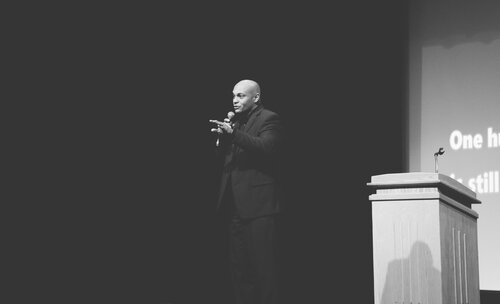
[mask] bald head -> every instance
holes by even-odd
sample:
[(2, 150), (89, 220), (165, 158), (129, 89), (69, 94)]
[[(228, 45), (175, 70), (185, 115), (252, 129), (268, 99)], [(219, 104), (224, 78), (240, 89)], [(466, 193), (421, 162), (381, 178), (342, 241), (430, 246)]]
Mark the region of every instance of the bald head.
[(254, 94), (259, 94), (260, 96), (260, 87), (258, 83), (252, 80), (245, 79), (247, 80), (242, 80), (235, 85), (235, 88), (238, 88), (247, 92)]
[(260, 87), (257, 82), (251, 80), (245, 79), (247, 80), (242, 80), (236, 84), (233, 90), (233, 105), (236, 113), (240, 113), (245, 112), (252, 109), (256, 106), (260, 99)]

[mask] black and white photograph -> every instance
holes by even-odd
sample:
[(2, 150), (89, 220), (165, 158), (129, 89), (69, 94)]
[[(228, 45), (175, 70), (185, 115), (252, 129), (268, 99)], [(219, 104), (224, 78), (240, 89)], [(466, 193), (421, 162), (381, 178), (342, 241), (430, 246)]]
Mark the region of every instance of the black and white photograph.
[(500, 1), (487, 0), (401, 0), (395, 1), (315, 2), (256, 2), (252, 1), (19, 3), (5, 8), (4, 34), (4, 146), (4, 254), (2, 303), (125, 304), (301, 304), (346, 303), (399, 304), (500, 304)]

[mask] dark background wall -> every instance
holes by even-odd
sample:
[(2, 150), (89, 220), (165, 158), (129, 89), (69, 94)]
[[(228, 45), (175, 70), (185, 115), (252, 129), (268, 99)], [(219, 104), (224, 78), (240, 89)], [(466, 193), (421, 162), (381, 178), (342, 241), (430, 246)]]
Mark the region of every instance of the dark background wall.
[(88, 6), (23, 8), (17, 22), (13, 22), (15, 59), (12, 77), (23, 81), (14, 100), (20, 105), (19, 119), (14, 126), (16, 178), (23, 183), (17, 194), (13, 224), (14, 292), (18, 299), (29, 297), (69, 303), (161, 303), (225, 303), (229, 300), (224, 228), (213, 212), (219, 169), (212, 156), (215, 137), (210, 132), (209, 118), (223, 118), (230, 109), (233, 85), (244, 77), (259, 81), (266, 106), (282, 114), (289, 133), (290, 145), (287, 161), (288, 209), (284, 217), (282, 248), (283, 287), (286, 303), (323, 303), (344, 299), (365, 304), (373, 301), (370, 189), (365, 186), (372, 175), (402, 171), (406, 89), (408, 10), (406, 1), (368, 2), (361, 4), (274, 4), (236, 3), (218, 4)]

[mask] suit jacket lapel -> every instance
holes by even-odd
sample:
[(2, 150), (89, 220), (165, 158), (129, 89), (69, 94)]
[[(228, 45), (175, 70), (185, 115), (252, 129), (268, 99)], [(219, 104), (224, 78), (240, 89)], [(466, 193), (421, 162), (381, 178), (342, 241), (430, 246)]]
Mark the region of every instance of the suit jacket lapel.
[[(253, 135), (257, 135), (250, 132), (250, 131), (252, 127), (255, 123), (262, 110), (262, 107), (258, 107), (260, 108), (255, 109), (255, 113), (252, 113), (245, 125), (243, 126), (242, 131), (248, 134)], [(233, 159), (234, 155), (238, 154), (241, 150), (241, 147), (238, 146), (233, 144), (232, 151), (231, 159)], [(236, 124), (235, 128), (240, 128), (240, 123), (239, 120)]]
[(244, 132), (249, 133), (251, 132), (249, 132), (251, 128), (254, 124), (257, 119), (257, 118), (260, 114), (262, 110), (261, 106), (259, 109), (256, 109), (256, 112), (252, 114), (248, 121), (244, 129)]

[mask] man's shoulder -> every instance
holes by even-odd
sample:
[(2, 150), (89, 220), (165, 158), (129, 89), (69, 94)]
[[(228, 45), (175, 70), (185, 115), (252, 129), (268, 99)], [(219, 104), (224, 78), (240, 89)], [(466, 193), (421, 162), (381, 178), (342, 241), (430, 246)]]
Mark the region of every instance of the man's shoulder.
[(279, 118), (279, 115), (275, 112), (271, 110), (264, 108), (262, 108), (261, 111), (260, 115), (264, 118)]

